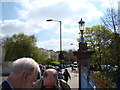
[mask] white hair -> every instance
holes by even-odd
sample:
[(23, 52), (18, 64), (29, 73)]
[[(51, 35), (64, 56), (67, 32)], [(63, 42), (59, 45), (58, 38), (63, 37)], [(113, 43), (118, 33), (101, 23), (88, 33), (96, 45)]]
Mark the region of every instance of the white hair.
[(35, 70), (40, 71), (38, 63), (33, 59), (31, 58), (19, 58), (21, 59), (17, 59), (17, 60), (13, 62), (12, 72), (15, 73), (21, 73), (25, 71), (29, 71), (29, 72), (33, 73)]

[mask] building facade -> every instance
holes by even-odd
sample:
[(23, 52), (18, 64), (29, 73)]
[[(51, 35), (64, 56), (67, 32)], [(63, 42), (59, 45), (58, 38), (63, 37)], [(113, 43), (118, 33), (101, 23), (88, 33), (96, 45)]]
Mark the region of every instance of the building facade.
[(43, 52), (47, 53), (48, 54), (48, 58), (52, 58), (56, 60), (57, 62), (58, 60), (58, 53), (56, 53), (56, 52), (52, 50), (48, 50), (41, 48), (40, 47), (40, 51)]

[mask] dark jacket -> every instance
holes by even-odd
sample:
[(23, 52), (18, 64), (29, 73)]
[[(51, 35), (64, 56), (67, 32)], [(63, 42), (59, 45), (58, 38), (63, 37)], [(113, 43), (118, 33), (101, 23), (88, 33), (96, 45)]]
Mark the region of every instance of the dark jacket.
[(72, 79), (71, 78), (71, 77), (69, 73), (68, 72), (64, 72), (63, 75), (64, 75), (64, 79), (67, 83), (68, 82), (68, 78)]
[[(56, 84), (52, 90), (71, 90), (70, 86), (63, 80), (62, 79), (58, 80), (58, 84), (57, 82)], [(44, 86), (43, 85), (43, 78), (40, 79), (35, 82), (34, 88), (39, 88), (39, 90), (45, 90)]]
[(1, 90), (12, 90), (10, 86), (7, 81), (3, 81), (0, 87), (2, 87)]

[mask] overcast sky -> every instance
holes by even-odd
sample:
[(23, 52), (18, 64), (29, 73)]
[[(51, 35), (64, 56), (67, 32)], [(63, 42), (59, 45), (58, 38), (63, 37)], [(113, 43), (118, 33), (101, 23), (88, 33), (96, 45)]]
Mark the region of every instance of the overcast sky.
[[(0, 11), (1, 9), (0, 22), (1, 26), (0, 33), (0, 38), (13, 35), (13, 34), (24, 33), (28, 35), (35, 35), (37, 39), (37, 41), (36, 45), (41, 48), (57, 50), (59, 50), (59, 38), (60, 26), (59, 22), (51, 21), (53, 22), (48, 22), (45, 20), (49, 19), (60, 20), (62, 23), (62, 44), (63, 50), (73, 49), (77, 49), (78, 47), (77, 38), (79, 37), (78, 32), (79, 34), (79, 27), (78, 22), (79, 22), (81, 18), (85, 21), (85, 26), (88, 27), (96, 25), (101, 25), (100, 16), (101, 18), (104, 14), (107, 8), (112, 6), (113, 7), (117, 8), (118, 6), (118, 1), (120, 0), (2, 0), (0, 3)], [(69, 45), (72, 43), (73, 43), (73, 45)]]

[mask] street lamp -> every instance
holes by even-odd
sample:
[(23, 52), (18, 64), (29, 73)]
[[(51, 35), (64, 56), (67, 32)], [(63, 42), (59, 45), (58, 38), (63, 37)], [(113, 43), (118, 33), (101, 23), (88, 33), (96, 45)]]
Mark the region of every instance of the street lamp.
[[(82, 21), (82, 17), (81, 19), (78, 23), (79, 25), (79, 29), (81, 33), (81, 37), (80, 40), (82, 41), (79, 41), (79, 51), (82, 51), (87, 49), (87, 45), (88, 44), (84, 43), (84, 39), (83, 34), (85, 23), (86, 22)], [(81, 89), (81, 62), (79, 60), (79, 90)], [(86, 47), (86, 49), (83, 49), (83, 47)]]
[[(83, 33), (84, 29), (85, 22), (81, 20), (83, 19), (81, 18), (82, 19), (78, 22), (79, 24), (79, 28), (81, 33), (81, 37), (79, 43), (79, 49), (76, 51), (72, 53), (77, 57), (79, 65), (78, 70), (79, 68), (79, 90), (81, 90), (81, 68), (82, 64), (88, 64), (88, 62), (90, 62), (90, 58), (91, 56), (94, 52), (95, 51), (91, 51), (87, 50), (87, 43), (85, 42), (84, 41)], [(90, 64), (90, 63), (89, 63), (89, 64)]]
[(78, 23), (79, 25), (79, 29), (81, 33), (81, 37), (79, 43), (79, 50), (82, 51), (87, 50), (87, 44), (88, 43), (84, 42), (83, 30), (84, 32), (85, 21), (82, 21), (82, 17), (81, 19)]
[(86, 22), (82, 21), (82, 17), (81, 20), (77, 23), (79, 23), (79, 27), (81, 34), (81, 42), (84, 42), (83, 32), (84, 30), (85, 23)]
[(45, 21), (55, 21), (60, 23), (60, 52), (59, 56), (60, 62), (60, 68), (61, 66), (61, 61), (63, 58), (64, 57), (62, 53), (62, 32), (61, 34), (62, 30), (61, 32), (62, 27), (61, 29), (62, 22), (58, 20), (49, 19)]

